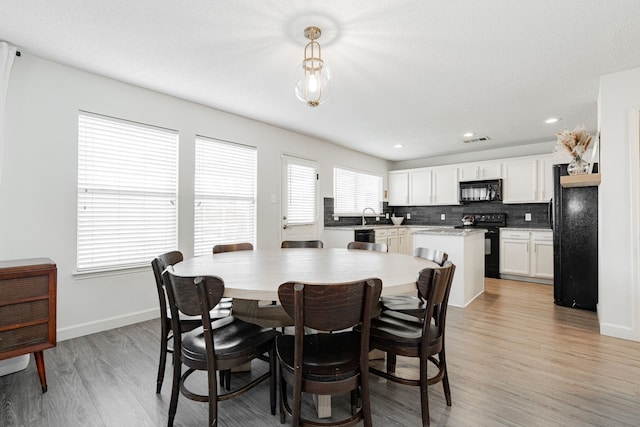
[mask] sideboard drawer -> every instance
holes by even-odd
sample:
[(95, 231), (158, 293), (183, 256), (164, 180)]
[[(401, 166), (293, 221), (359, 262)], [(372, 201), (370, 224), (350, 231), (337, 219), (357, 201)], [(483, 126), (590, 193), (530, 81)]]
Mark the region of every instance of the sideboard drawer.
[[(46, 323), (49, 319), (49, 303), (48, 299), (39, 298), (37, 300), (0, 306), (0, 331), (17, 328), (25, 324), (37, 322)], [(2, 341), (0, 341), (0, 351), (2, 351)]]
[(23, 299), (36, 297), (49, 294), (48, 293), (49, 280), (47, 275), (39, 275), (35, 276), (27, 276), (10, 279), (0, 279), (0, 304), (4, 304)]
[(48, 326), (45, 322), (40, 324), (32, 325), (0, 332), (0, 351), (7, 351), (16, 350), (25, 347), (40, 346), (52, 347), (47, 344), (48, 330)]

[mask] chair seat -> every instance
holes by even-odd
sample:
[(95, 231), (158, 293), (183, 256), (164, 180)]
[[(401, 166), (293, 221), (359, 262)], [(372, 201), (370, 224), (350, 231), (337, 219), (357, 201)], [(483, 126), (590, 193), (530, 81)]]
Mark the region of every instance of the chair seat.
[(415, 316), (423, 316), (426, 306), (425, 301), (415, 296), (409, 295), (398, 295), (394, 296), (381, 297), (380, 301), (382, 311), (391, 310)]
[[(215, 329), (214, 340), (216, 359), (222, 363), (226, 359), (236, 359), (245, 356), (252, 359), (254, 354), (268, 351), (273, 339), (279, 334), (271, 329), (266, 329), (230, 316), (213, 322), (211, 326)], [(206, 366), (206, 349), (203, 328), (200, 327), (184, 335), (182, 341), (182, 358), (184, 364), (191, 367)], [(223, 366), (217, 369), (227, 368)]]
[[(360, 336), (359, 332), (353, 331), (331, 333), (321, 333), (304, 336), (303, 377), (315, 381), (338, 381), (355, 376), (359, 373)], [(291, 335), (281, 335), (276, 338), (276, 352), (283, 368), (292, 373), (294, 372), (294, 363), (295, 337)]]
[[(422, 334), (423, 322), (419, 319), (411, 315), (390, 310), (382, 312), (378, 317), (372, 319), (370, 336), (372, 341), (376, 340), (392, 342), (396, 346), (400, 345), (408, 347), (417, 347), (421, 345), (422, 341)], [(432, 323), (430, 327), (429, 337), (438, 337), (438, 328)]]

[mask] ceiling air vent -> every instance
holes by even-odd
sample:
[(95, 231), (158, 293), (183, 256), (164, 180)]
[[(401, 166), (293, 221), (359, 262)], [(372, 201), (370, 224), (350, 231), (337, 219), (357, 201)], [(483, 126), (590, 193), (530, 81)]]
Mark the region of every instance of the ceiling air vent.
[(471, 143), (489, 141), (491, 137), (485, 136), (482, 137), (472, 138), (463, 140), (464, 143)]

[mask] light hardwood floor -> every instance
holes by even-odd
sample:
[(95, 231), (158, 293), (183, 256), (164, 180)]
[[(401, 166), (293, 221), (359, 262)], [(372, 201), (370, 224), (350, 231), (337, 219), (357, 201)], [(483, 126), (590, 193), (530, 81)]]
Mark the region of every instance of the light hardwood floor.
[[(453, 406), (446, 407), (440, 383), (429, 388), (432, 426), (640, 426), (640, 344), (599, 335), (596, 313), (554, 306), (552, 287), (520, 282), (486, 279), (486, 292), (465, 309), (449, 307), (447, 326), (447, 351)], [(68, 427), (77, 426), (166, 426), (170, 386), (170, 365), (160, 396), (154, 392), (159, 347), (158, 340), (159, 323), (155, 320), (62, 342), (56, 348), (45, 351), (49, 390), (45, 395), (41, 393), (33, 359), (26, 370), (0, 378), (0, 426)], [(417, 388), (393, 384), (371, 376), (372, 387), (373, 423), (377, 426), (419, 426), (420, 418)], [(280, 426), (279, 417), (268, 414), (268, 386), (264, 383), (246, 396), (219, 404), (221, 426)], [(206, 405), (180, 398), (175, 426), (201, 426), (207, 423)], [(415, 375), (415, 362), (399, 357), (398, 367), (408, 375)], [(348, 406), (348, 398), (333, 398), (335, 414), (344, 414)], [(312, 414), (311, 401), (306, 398), (306, 414)], [(232, 382), (241, 381), (243, 374), (234, 374)], [(264, 366), (256, 362), (254, 371), (259, 372)]]

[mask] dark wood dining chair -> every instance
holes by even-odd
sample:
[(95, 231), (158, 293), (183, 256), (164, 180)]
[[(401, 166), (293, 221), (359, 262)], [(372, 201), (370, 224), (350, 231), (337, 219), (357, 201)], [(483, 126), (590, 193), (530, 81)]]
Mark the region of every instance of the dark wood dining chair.
[[(419, 290), (416, 289), (417, 296), (409, 295), (398, 295), (382, 297), (380, 300), (382, 310), (392, 310), (415, 316), (421, 316), (425, 313), (426, 304), (425, 300), (421, 297)], [(433, 262), (441, 266), (448, 260), (448, 255), (446, 252), (423, 247), (419, 247), (414, 249), (414, 256), (422, 258)]]
[[(163, 382), (167, 357), (167, 353), (173, 353), (176, 347), (174, 342), (173, 348), (167, 345), (172, 339), (174, 334), (174, 330), (172, 326), (172, 315), (168, 305), (162, 274), (166, 268), (175, 264), (183, 260), (183, 254), (179, 251), (171, 251), (157, 257), (151, 262), (155, 280), (159, 303), (161, 326), (161, 337), (160, 354), (157, 379), (156, 393), (160, 393)], [(178, 332), (182, 333), (190, 331), (201, 325), (201, 320), (200, 316), (189, 316), (179, 312), (180, 320)], [(211, 311), (210, 316), (212, 319), (216, 319), (228, 316), (231, 314), (230, 304), (226, 305), (220, 304)]]
[[(264, 381), (270, 381), (270, 414), (275, 415), (276, 393), (276, 363), (274, 351), (274, 341), (279, 332), (255, 325), (230, 316), (214, 321), (209, 316), (209, 310), (218, 304), (224, 292), (224, 281), (217, 276), (186, 277), (176, 276), (173, 272), (173, 268), (169, 267), (163, 275), (167, 288), (167, 295), (170, 307), (174, 315), (172, 319), (174, 327), (179, 327), (176, 318), (178, 310), (190, 316), (201, 316), (201, 327), (184, 334), (174, 336), (182, 351), (174, 353), (174, 379), (169, 409), (168, 426), (172, 426), (175, 418), (179, 394), (198, 402), (208, 402), (210, 427), (218, 425), (218, 401), (223, 401), (240, 396)], [(217, 373), (228, 372), (233, 368), (255, 359), (267, 360), (269, 365), (268, 371), (230, 392), (219, 393), (216, 378)], [(186, 382), (193, 372), (207, 371), (208, 395), (198, 394), (188, 388)], [(188, 369), (182, 374), (183, 364)]]
[[(245, 321), (257, 324), (263, 327), (276, 328), (282, 328), (293, 325), (293, 319), (285, 312), (283, 308), (274, 301), (272, 302), (263, 303), (257, 300), (238, 299), (234, 299), (232, 303), (232, 312), (235, 317)], [(233, 244), (221, 244), (213, 246), (213, 254), (227, 252), (249, 250), (253, 250), (253, 245), (250, 243), (237, 243)]]
[(286, 240), (281, 242), (281, 248), (323, 248), (323, 242), (320, 240), (310, 240), (300, 241)]
[[(295, 320), (295, 335), (279, 335), (276, 339), (276, 353), (280, 368), (280, 409), (281, 423), (285, 422), (287, 413), (292, 419), (292, 426), (305, 425), (349, 426), (363, 420), (365, 426), (371, 426), (371, 410), (369, 396), (368, 368), (369, 358), (369, 331), (372, 314), (377, 305), (382, 287), (381, 279), (372, 278), (355, 282), (332, 284), (313, 284), (290, 282), (280, 285), (278, 293), (282, 306)], [(301, 419), (302, 393), (325, 395), (343, 394), (350, 391), (352, 412), (349, 418), (325, 423)], [(293, 386), (293, 404), (288, 403), (287, 383)], [(358, 410), (355, 404), (359, 395), (363, 403)], [(360, 326), (358, 331), (349, 328)]]
[[(419, 379), (408, 379), (395, 374), (395, 365), (387, 358), (386, 372), (370, 366), (370, 372), (385, 379), (402, 384), (420, 387), (420, 396), (423, 427), (430, 424), (428, 397), (428, 386), (442, 381), (447, 406), (451, 406), (451, 396), (448, 377), (445, 349), (445, 328), (448, 300), (455, 269), (455, 265), (448, 261), (442, 267), (426, 268), (421, 271), (418, 277), (417, 284), (422, 298), (427, 301), (424, 315), (420, 318), (391, 310), (384, 311), (377, 317), (372, 319), (370, 333), (370, 348), (384, 351), (389, 355), (398, 355), (419, 358)], [(435, 375), (428, 376), (428, 363), (433, 364), (438, 370)]]
[(244, 243), (222, 244), (214, 245), (212, 250), (213, 254), (228, 252), (236, 251), (249, 250), (253, 250), (254, 248), (252, 244), (247, 242), (242, 242)]
[(388, 248), (386, 244), (382, 243), (363, 242), (357, 241), (348, 242), (347, 249), (367, 250), (372, 251), (384, 252), (388, 252)]

